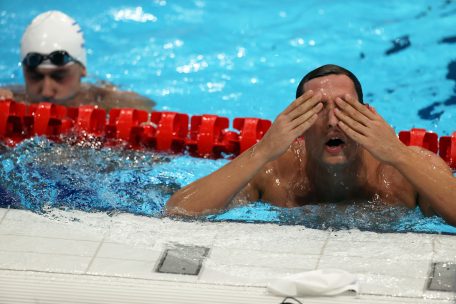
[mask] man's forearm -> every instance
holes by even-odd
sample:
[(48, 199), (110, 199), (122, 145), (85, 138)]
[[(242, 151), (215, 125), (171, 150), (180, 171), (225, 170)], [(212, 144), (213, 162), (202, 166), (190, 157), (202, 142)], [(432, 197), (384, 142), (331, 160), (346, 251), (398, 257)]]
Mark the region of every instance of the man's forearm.
[(404, 146), (398, 152), (394, 165), (408, 180), (415, 188), (418, 192), (420, 200), (424, 200), (429, 203), (434, 211), (442, 217), (449, 223), (456, 226), (456, 179), (452, 176), (451, 171), (438, 156), (431, 154), (430, 152)]
[(175, 214), (192, 215), (205, 214), (218, 211), (227, 207), (235, 195), (239, 193), (258, 172), (268, 161), (268, 158), (258, 149), (258, 145), (252, 147), (223, 167), (209, 175), (194, 182), (175, 193), (166, 204), (166, 212), (169, 214)]

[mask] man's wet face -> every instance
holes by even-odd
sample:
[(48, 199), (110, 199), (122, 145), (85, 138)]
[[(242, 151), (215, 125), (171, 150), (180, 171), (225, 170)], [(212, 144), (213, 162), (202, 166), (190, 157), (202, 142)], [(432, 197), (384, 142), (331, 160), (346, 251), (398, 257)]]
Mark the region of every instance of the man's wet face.
[(335, 99), (338, 97), (342, 98), (346, 93), (357, 98), (357, 94), (352, 81), (348, 76), (332, 74), (331, 75), (315, 78), (309, 81), (304, 84), (304, 91), (311, 90), (322, 93), (322, 102), (324, 106), (323, 110), (318, 114), (319, 116), (316, 123), (305, 133), (306, 146), (309, 157), (323, 164), (330, 165), (343, 165), (349, 163), (356, 157), (358, 150), (358, 145), (352, 140), (337, 126), (338, 120), (334, 112), (336, 106)]
[(36, 102), (45, 101), (63, 104), (77, 95), (80, 89), (80, 85), (81, 77), (85, 76), (85, 69), (79, 64), (72, 64), (61, 67), (51, 68), (45, 68), (39, 67), (32, 69), (25, 67), (23, 68), (26, 85), (26, 92), (30, 102)]

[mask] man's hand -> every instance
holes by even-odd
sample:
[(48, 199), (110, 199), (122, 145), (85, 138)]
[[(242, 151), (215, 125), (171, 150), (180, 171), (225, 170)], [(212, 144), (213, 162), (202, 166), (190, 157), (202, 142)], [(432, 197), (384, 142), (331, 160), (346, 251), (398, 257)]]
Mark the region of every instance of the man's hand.
[(373, 108), (362, 104), (350, 95), (346, 94), (341, 98), (336, 98), (336, 103), (338, 108), (335, 109), (335, 114), (339, 120), (338, 125), (349, 137), (360, 144), (379, 160), (388, 163), (393, 163), (396, 153), (400, 151), (404, 146), (398, 139), (394, 130)]
[(308, 91), (295, 100), (277, 117), (271, 127), (260, 142), (258, 144), (257, 148), (261, 150), (267, 156), (270, 161), (285, 153), (294, 140), (301, 135), (314, 124), (318, 117), (318, 112), (320, 112), (323, 107), (322, 103), (320, 102), (322, 97), (320, 92), (315, 94), (313, 91)]
[(13, 99), (14, 94), (12, 93), (13, 92), (7, 89), (4, 89), (0, 88), (0, 100), (9, 99)]

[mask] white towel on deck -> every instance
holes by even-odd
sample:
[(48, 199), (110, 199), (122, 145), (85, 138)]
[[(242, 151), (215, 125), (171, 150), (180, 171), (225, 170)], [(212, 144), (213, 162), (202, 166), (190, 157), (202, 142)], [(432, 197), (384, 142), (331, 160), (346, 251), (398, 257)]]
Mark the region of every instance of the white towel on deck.
[(359, 289), (359, 284), (356, 276), (343, 270), (335, 269), (321, 269), (317, 270), (299, 273), (278, 279), (270, 283), (267, 290), (274, 295), (281, 296), (289, 296), (293, 297), (306, 296), (332, 296), (340, 294), (350, 290), (358, 293)]

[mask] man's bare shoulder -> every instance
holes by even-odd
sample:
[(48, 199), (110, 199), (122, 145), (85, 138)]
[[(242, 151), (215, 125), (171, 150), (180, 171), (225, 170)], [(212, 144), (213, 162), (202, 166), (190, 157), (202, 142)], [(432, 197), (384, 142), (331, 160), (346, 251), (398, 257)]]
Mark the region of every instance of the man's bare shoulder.
[(157, 104), (151, 99), (131, 91), (123, 91), (111, 84), (101, 83), (103, 84), (91, 84), (85, 83), (81, 85), (81, 96), (85, 103), (94, 103), (107, 110), (120, 107), (127, 108), (132, 108), (149, 111)]

